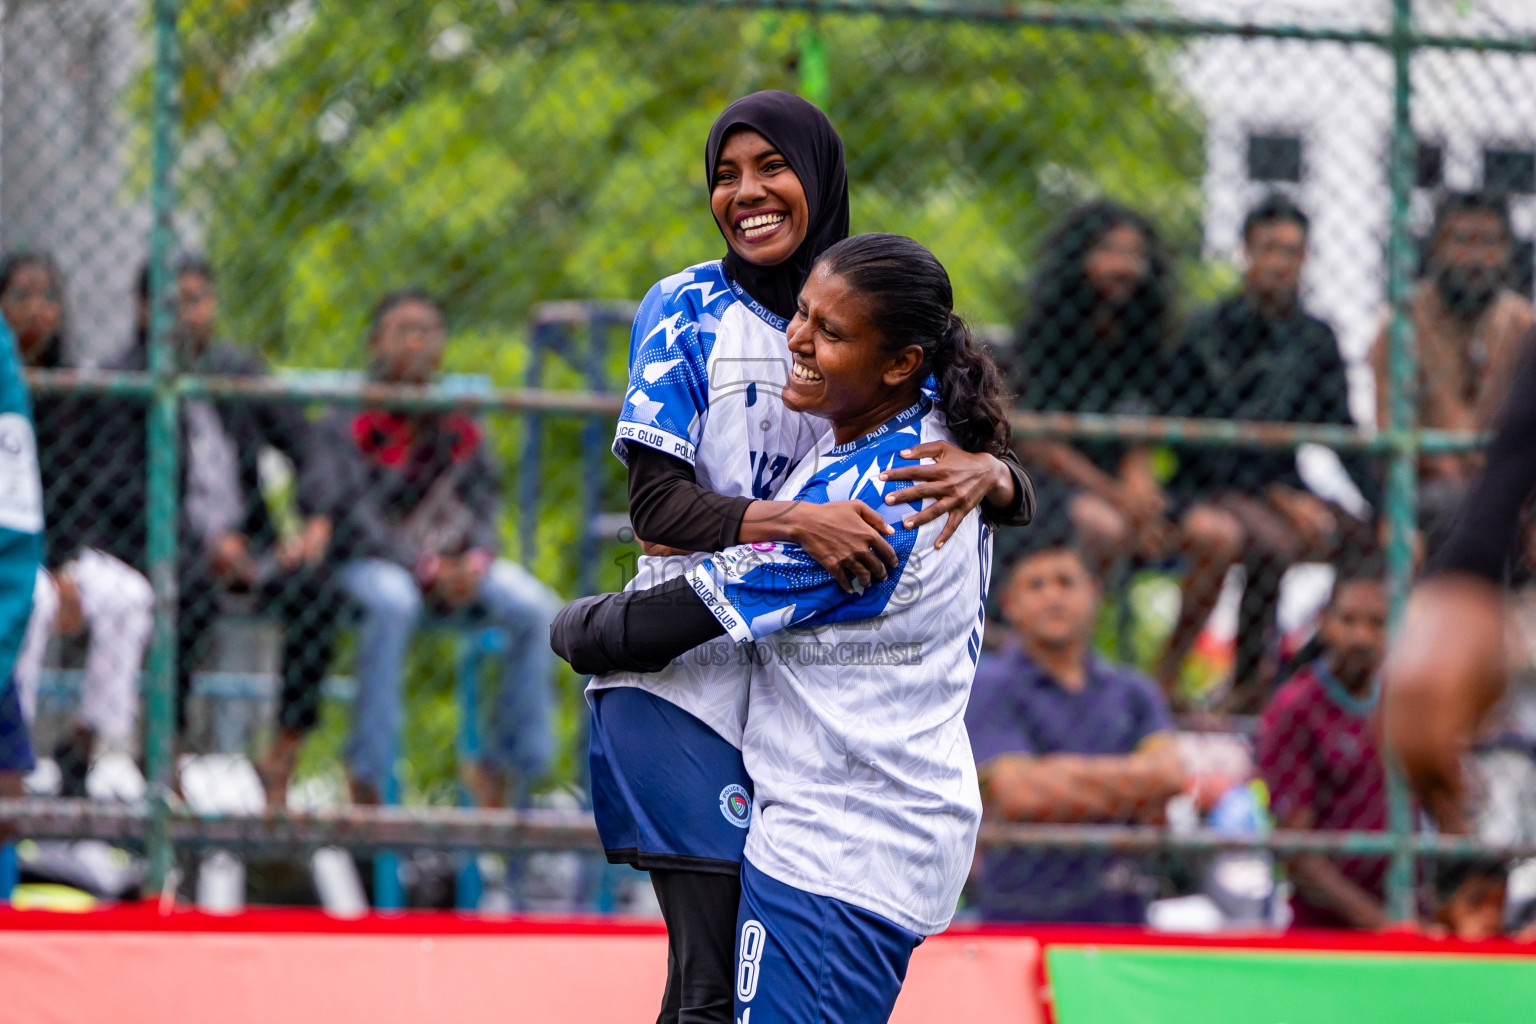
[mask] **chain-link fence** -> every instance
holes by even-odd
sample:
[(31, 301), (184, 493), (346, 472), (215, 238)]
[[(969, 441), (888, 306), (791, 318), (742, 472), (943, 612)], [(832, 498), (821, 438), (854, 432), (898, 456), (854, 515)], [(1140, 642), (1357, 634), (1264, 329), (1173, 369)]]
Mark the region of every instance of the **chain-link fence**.
[[(994, 822), (967, 903), (985, 917), (1141, 921), (1155, 898), (1161, 920), (1281, 921), (1287, 886), (1298, 922), (1358, 926), (1450, 906), (1433, 894), (1503, 874), (1523, 843), (1532, 742), (1516, 713), (1483, 756), (1489, 843), (1424, 838), (1383, 762), (1372, 708), (1386, 628), (1424, 551), (1439, 542), (1476, 462), (1475, 447), (1531, 329), (1536, 201), (1536, 21), (1518, 0), (1337, 0), (1290, 7), (1188, 0), (1159, 5), (818, 2), (647, 3), (12, 0), (4, 5), (0, 147), (0, 304), (32, 376), (47, 522), (47, 557), (18, 679), (43, 767), (27, 779), (34, 792), (93, 798), (89, 805), (32, 805), (23, 823), (40, 837), (94, 834), (148, 849), (147, 887), (212, 847), (451, 849), (591, 846), (582, 817), (586, 714), (578, 679), (547, 653), (546, 623), (562, 599), (622, 585), (639, 551), (627, 526), (624, 469), (607, 453), (625, 382), (633, 305), (658, 278), (722, 254), (699, 163), (710, 122), (731, 99), (762, 87), (798, 91), (825, 109), (845, 140), (854, 231), (899, 231), (926, 243), (950, 271), (959, 311), (982, 329), (1016, 399), (1016, 449), (1039, 489), (1037, 522), (1000, 532), (972, 736)], [(483, 898), (474, 860), (376, 855), (376, 901)], [(523, 872), (570, 903), (610, 902), (613, 877), (553, 860)], [(1041, 655), (1085, 637), (1099, 653), (1073, 673)], [(42, 843), (23, 852), (34, 876), (68, 851)], [(436, 810), (451, 804), (528, 809), (499, 815)]]

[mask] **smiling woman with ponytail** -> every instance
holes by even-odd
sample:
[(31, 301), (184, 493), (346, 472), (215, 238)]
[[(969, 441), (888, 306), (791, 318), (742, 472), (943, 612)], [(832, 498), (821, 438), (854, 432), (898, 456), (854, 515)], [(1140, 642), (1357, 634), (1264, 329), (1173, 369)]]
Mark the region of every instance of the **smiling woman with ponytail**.
[[(842, 1024), (880, 1024), (888, 1019), (915, 944), (948, 926), (971, 863), (981, 811), (976, 769), (963, 719), (980, 648), (992, 533), (979, 509), (947, 507), (939, 482), (947, 452), (1003, 453), (1010, 439), (996, 370), (955, 314), (949, 275), (927, 249), (903, 236), (871, 234), (836, 243), (814, 262), (786, 329), (790, 370), (782, 392), (783, 408), (830, 422), (831, 430), (789, 473), (779, 495), (805, 507), (855, 502), (885, 523), (894, 560), (886, 577), (848, 590), (800, 544), (739, 544), (699, 562), (668, 583), (577, 600), (560, 613), (551, 629), (552, 646), (580, 672), (650, 671), (710, 660), (718, 652), (689, 650), (724, 636), (752, 651), (726, 651), (725, 661), (750, 665), (741, 756), (755, 791), (728, 786), (693, 814), (737, 821), (746, 835), (736, 933), (734, 1019), (759, 1024), (836, 1020)], [(672, 734), (657, 730), (647, 741), (676, 765)], [(1026, 514), (1034, 505), (1026, 477), (1020, 488)], [(953, 509), (951, 523), (927, 515), (936, 507)]]

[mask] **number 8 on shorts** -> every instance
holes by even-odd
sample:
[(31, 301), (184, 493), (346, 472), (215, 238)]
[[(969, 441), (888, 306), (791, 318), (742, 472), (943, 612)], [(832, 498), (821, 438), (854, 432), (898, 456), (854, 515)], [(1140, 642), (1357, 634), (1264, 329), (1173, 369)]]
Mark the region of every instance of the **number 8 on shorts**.
[(740, 939), (740, 950), (737, 980), (737, 999), (742, 1002), (750, 1002), (756, 994), (760, 970), (760, 962), (766, 943), (766, 932), (760, 922), (754, 919), (750, 919), (743, 923)]

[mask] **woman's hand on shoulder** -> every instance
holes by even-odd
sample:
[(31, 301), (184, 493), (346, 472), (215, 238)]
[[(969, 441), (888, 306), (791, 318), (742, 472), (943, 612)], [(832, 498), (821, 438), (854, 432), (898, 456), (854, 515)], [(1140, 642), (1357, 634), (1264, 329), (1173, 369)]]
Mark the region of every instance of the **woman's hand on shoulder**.
[(939, 441), (916, 445), (902, 452), (902, 457), (915, 460), (932, 459), (931, 463), (900, 466), (882, 473), (883, 481), (912, 481), (914, 486), (886, 493), (886, 504), (930, 502), (903, 521), (904, 527), (913, 530), (948, 513), (949, 518), (935, 543), (938, 549), (953, 535), (968, 514), (985, 500), (997, 505), (1005, 505), (1011, 500), (1014, 486), (1013, 476), (1003, 462), (992, 454), (968, 452), (949, 442)]
[(783, 525), (786, 536), (801, 547), (830, 573), (844, 590), (851, 593), (884, 580), (888, 576), (887, 566), (894, 567), (898, 560), (894, 549), (886, 538), (895, 530), (873, 509), (862, 501), (850, 500), (820, 504), (794, 501), (784, 513)]

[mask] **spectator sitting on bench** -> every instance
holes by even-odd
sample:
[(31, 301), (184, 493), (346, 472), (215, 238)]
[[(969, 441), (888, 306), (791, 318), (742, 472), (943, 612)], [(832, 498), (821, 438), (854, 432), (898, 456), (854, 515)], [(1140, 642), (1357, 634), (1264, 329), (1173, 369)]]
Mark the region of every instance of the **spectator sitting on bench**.
[[(1422, 274), (1409, 303), (1417, 376), (1414, 425), (1419, 429), (1490, 430), (1522, 355), (1536, 337), (1536, 309), (1528, 297), (1511, 288), (1508, 279), (1516, 241), (1508, 196), (1496, 190), (1444, 193), (1437, 202)], [(1416, 502), (1427, 555), (1432, 559), (1451, 532), (1466, 493), (1484, 458), (1481, 452), (1435, 452), (1420, 455)], [(1377, 426), (1384, 427), (1390, 420), (1390, 319), (1383, 324), (1371, 352), (1377, 402)]]
[[(1435, 924), (1449, 936), (1461, 941), (1478, 942), (1506, 935), (1506, 904), (1508, 892), (1509, 864), (1496, 858), (1486, 857), (1472, 860), (1441, 861), (1435, 869)], [(1523, 941), (1531, 941), (1529, 932), (1517, 936)]]
[[(1278, 689), (1263, 712), (1255, 737), (1256, 761), (1269, 793), (1276, 826), (1283, 829), (1384, 831), (1388, 820), (1386, 777), (1380, 742), (1379, 675), (1387, 638), (1387, 592), (1374, 559), (1354, 571), (1341, 572), (1319, 623), (1318, 638), (1321, 656), (1303, 666)], [(1333, 857), (1307, 853), (1289, 858), (1288, 872), (1295, 889), (1291, 902), (1296, 927), (1337, 927), (1376, 930), (1391, 923), (1385, 904), (1386, 856)]]
[[(331, 524), (302, 485), (308, 474), (310, 426), (297, 402), (183, 399), (179, 408), (180, 445), (177, 654), (176, 658), (178, 733), (184, 736), (191, 675), (226, 594), (250, 594), (258, 611), (275, 616), (282, 628), (282, 685), (277, 739), (258, 768), (270, 804), (282, 802), (301, 738), (317, 721), (320, 684), (331, 662), (342, 601), (329, 560)], [(176, 317), (172, 337), (174, 356), (181, 371), (219, 377), (261, 377), (268, 372), (261, 359), (213, 336), (218, 300), (212, 267), (200, 257), (185, 257), (176, 267)], [(93, 435), (111, 452), (105, 474), (118, 492), (112, 511), (114, 554), (133, 565), (145, 565), (148, 454), (144, 404), (120, 402)], [(305, 518), (296, 537), (280, 540), (261, 491), (258, 464), (259, 452), (270, 446), (289, 456), (299, 471), (298, 505)], [(148, 367), (149, 280), (147, 267), (139, 278), (138, 342), (110, 367), (142, 372)]]
[[(1107, 662), (1090, 652), (1090, 638), (1100, 599), (1099, 586), (1074, 547), (1044, 542), (1021, 556), (1008, 579), (1001, 603), (1014, 634), (1000, 650), (982, 654), (966, 718), (988, 817), (1017, 822), (1072, 823), (1151, 823), (1161, 821), (1166, 802), (1186, 787), (1166, 699), (1154, 682), (1132, 669)], [(1141, 924), (1156, 884), (1139, 858), (1111, 853), (995, 850), (985, 852), (975, 894), (985, 920)]]
[[(154, 594), (146, 576), (93, 545), (100, 485), (86, 433), (93, 400), (80, 396), (43, 393), (33, 398), (44, 509), (46, 569), (39, 568), (31, 618), (16, 670), (21, 702), (28, 719), (34, 718), (43, 662), (52, 631), (71, 636), (90, 630), (77, 723), (55, 746), (53, 756), (61, 771), (61, 795), (85, 796), (85, 779), (98, 743), (128, 754), (135, 738), (139, 673), (152, 629)], [(43, 253), (19, 252), (0, 262), (0, 311), (12, 329), (22, 361), (29, 368), (59, 369), (65, 367), (64, 281), (54, 259)]]
[[(494, 717), (493, 740), (485, 763), (464, 767), (478, 803), (492, 807), (521, 794), (546, 771), (553, 753), (551, 684), (555, 666), (547, 631), (561, 600), (523, 567), (498, 557), (499, 472), (480, 424), (460, 413), (406, 413), (370, 408), (360, 413), (335, 411), (322, 420), (314, 469), (315, 488), (330, 487), (343, 586), (363, 611), (357, 665), (359, 688), (347, 757), (356, 802), (378, 802), (394, 766), (402, 714), (402, 677), (411, 638), (425, 611), (483, 619), (504, 632), (508, 641)], [(372, 379), (393, 384), (428, 385), (440, 370), (447, 333), (438, 302), (424, 292), (410, 288), (384, 296), (374, 311), (368, 342)]]
[[(1346, 369), (1333, 329), (1305, 309), (1300, 291), (1311, 225), (1305, 213), (1282, 194), (1273, 193), (1250, 210), (1242, 227), (1246, 267), (1242, 290), (1192, 318), (1171, 361), (1168, 376), (1180, 393), (1172, 408), (1174, 415), (1249, 421), (1355, 425), (1349, 408)], [(1267, 634), (1273, 631), (1284, 572), (1299, 562), (1334, 562), (1349, 552), (1369, 551), (1376, 541), (1373, 522), (1309, 491), (1298, 470), (1296, 453), (1239, 445), (1182, 451), (1170, 490), (1191, 502), (1204, 502), (1231, 515), (1241, 525), (1246, 583), (1239, 616), (1231, 710), (1252, 714), (1262, 704), (1270, 675), (1265, 660)], [(1345, 455), (1344, 465), (1367, 503), (1380, 505), (1374, 474), (1361, 458)]]
[[(1170, 260), (1151, 222), (1135, 211), (1110, 202), (1092, 201), (1074, 209), (1056, 226), (1042, 248), (1031, 289), (1030, 308), (1003, 368), (1025, 410), (1149, 416), (1166, 415), (1172, 399), (1165, 365), (1174, 297)], [(1242, 526), (1228, 513), (1202, 503), (1182, 502), (1165, 491), (1161, 457), (1152, 446), (1111, 441), (1078, 441), (1018, 438), (1015, 446), (1034, 478), (1040, 512), (1028, 533), (1070, 528), (1091, 572), (1103, 583), (1116, 577), (1115, 567), (1134, 561), (1155, 564), (1176, 556), (1183, 562), (1179, 616), (1160, 656), (1156, 678), (1171, 699), (1175, 694), (1182, 667), (1215, 605), (1228, 569), (1242, 552)], [(1030, 543), (1020, 530), (1000, 532), (994, 562), (1007, 564), (1011, 543)]]

